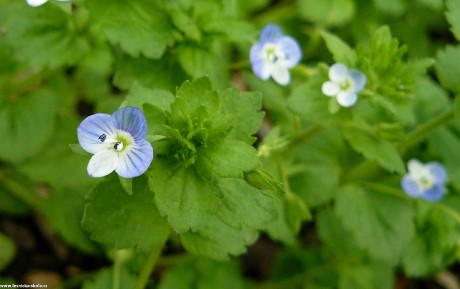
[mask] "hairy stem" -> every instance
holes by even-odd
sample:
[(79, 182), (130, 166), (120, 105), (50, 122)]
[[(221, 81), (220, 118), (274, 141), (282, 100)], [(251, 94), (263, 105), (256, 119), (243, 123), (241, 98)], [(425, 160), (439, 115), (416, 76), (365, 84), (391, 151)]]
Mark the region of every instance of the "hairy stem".
[(149, 278), (153, 271), (163, 248), (165, 243), (163, 242), (153, 247), (143, 268), (133, 288), (134, 289), (144, 289), (146, 286), (148, 282)]

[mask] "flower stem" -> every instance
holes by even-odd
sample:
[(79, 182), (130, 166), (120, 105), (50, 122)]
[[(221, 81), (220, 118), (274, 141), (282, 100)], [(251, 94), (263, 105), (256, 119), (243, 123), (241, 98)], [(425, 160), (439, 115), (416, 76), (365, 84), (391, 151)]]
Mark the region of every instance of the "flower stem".
[(39, 210), (41, 206), (40, 200), (36, 194), (13, 178), (12, 179), (11, 175), (7, 172), (3, 170), (0, 173), (0, 183), (10, 192), (17, 198), (36, 210)]
[(404, 143), (399, 146), (400, 151), (403, 152), (410, 147), (415, 145), (420, 142), (426, 138), (435, 131), (441, 127), (447, 124), (454, 119), (455, 113), (453, 108), (443, 113), (416, 127), (413, 131), (408, 134)]
[(162, 242), (153, 247), (143, 268), (133, 288), (134, 289), (144, 289), (146, 286), (148, 282), (150, 276), (153, 271), (159, 257), (166, 241), (165, 239), (165, 242)]
[(292, 149), (305, 141), (315, 135), (315, 134), (323, 129), (323, 126), (319, 125), (320, 124), (316, 124), (314, 125), (313, 125), (306, 130), (299, 134), (291, 140), (288, 146), (287, 147), (288, 150), (292, 150)]

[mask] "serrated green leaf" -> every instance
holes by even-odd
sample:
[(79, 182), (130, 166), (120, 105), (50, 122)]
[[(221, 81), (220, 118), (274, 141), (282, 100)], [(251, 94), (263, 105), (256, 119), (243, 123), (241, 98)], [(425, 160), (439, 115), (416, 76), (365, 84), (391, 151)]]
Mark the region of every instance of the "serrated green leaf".
[(414, 236), (415, 230), (413, 222), (414, 212), (413, 208), (407, 199), (389, 194), (379, 193), (372, 191), (367, 191), (354, 185), (349, 185), (341, 188), (337, 193), (336, 206), (336, 211), (345, 225), (352, 233), (358, 244), (376, 259), (384, 261), (390, 264), (396, 264), (401, 257), (406, 247)]
[(438, 52), (437, 59), (435, 67), (436, 68), (436, 72), (443, 86), (452, 91), (458, 93), (460, 92), (460, 81), (458, 76), (460, 75), (460, 47), (456, 46), (447, 46), (445, 49)]
[(182, 244), (188, 251), (194, 254), (206, 256), (219, 260), (227, 260), (230, 255), (239, 255), (246, 252), (246, 246), (254, 242), (258, 235), (256, 230), (245, 227), (241, 228), (234, 228), (228, 225), (223, 221), (217, 218), (209, 218), (197, 232), (187, 232), (181, 235)]
[(447, 19), (451, 26), (451, 30), (457, 39), (458, 40), (460, 40), (460, 3), (456, 0), (447, 0), (446, 2), (447, 10), (446, 15)]
[(130, 1), (126, 2), (122, 1), (114, 2), (107, 0), (96, 1), (98, 2), (91, 1), (86, 3), (89, 10), (95, 16), (94, 20), (100, 25), (109, 41), (113, 44), (119, 44), (123, 50), (135, 58), (141, 54), (149, 58), (158, 59), (163, 55), (167, 47), (174, 43), (174, 36), (175, 30), (168, 16), (157, 3), (145, 0), (137, 1), (134, 2)]
[(220, 102), (221, 106), (221, 112), (227, 114), (231, 115), (230, 121), (232, 128), (231, 132), (229, 133), (229, 137), (233, 137), (239, 140), (252, 144), (255, 139), (252, 135), (258, 132), (264, 113), (260, 111), (262, 107), (262, 98), (260, 93), (256, 92), (238, 92), (235, 88), (225, 90), (221, 94), (221, 98)]
[(214, 148), (206, 147), (197, 150), (197, 162), (196, 171), (202, 176), (213, 180), (216, 177), (236, 177), (243, 178), (243, 172), (253, 170), (260, 166), (260, 161), (257, 155), (257, 150), (253, 147), (245, 143), (238, 141), (225, 140), (216, 144)]
[(278, 213), (278, 209), (282, 204), (282, 200), (271, 191), (257, 189), (248, 184), (245, 180), (238, 178), (223, 178), (219, 180), (219, 185), (222, 191), (222, 195), (221, 199), (222, 203), (221, 207), (217, 214), (222, 221), (234, 228), (239, 228), (248, 227), (254, 229), (264, 229), (270, 226), (270, 223), (279, 218)]
[(23, 96), (0, 109), (0, 133), (4, 139), (0, 143), (0, 158), (12, 162), (19, 162), (36, 155), (42, 150), (51, 137), (55, 124), (55, 119), (57, 108), (57, 99), (55, 94), (49, 91), (38, 91), (32, 94)]
[(206, 223), (208, 216), (216, 213), (219, 201), (218, 197), (220, 194), (219, 189), (215, 184), (202, 180), (191, 167), (185, 168), (179, 167), (175, 169), (173, 164), (159, 157), (152, 162), (150, 171), (148, 172), (150, 188), (155, 192), (155, 197), (156, 203), (161, 214), (167, 216), (169, 223), (176, 232), (182, 233), (190, 229), (196, 230)]
[(324, 0), (319, 2), (314, 0), (299, 0), (300, 12), (301, 16), (308, 20), (318, 23), (325, 23), (333, 25), (340, 25), (345, 23), (349, 21), (354, 16), (355, 10), (355, 2), (348, 0)]
[(355, 150), (363, 154), (366, 158), (377, 161), (383, 167), (391, 172), (397, 172), (401, 174), (405, 172), (404, 164), (395, 145), (388, 141), (381, 139), (379, 139), (368, 125), (362, 120), (355, 118), (355, 120), (345, 124), (342, 128), (342, 133), (345, 138), (353, 148)]
[(82, 222), (84, 228), (91, 233), (91, 237), (111, 249), (136, 248), (140, 250), (146, 250), (155, 245), (164, 241), (169, 236), (169, 227), (166, 222), (160, 215), (157, 210), (154, 200), (153, 195), (149, 190), (145, 177), (141, 176), (133, 180), (133, 195), (127, 195), (116, 176), (112, 175), (97, 185), (88, 195), (88, 200)]
[(12, 239), (5, 235), (0, 233), (0, 271), (2, 271), (13, 259), (16, 253), (16, 247)]
[[(30, 7), (16, 1), (15, 5), (11, 5), (7, 23), (8, 31), (6, 35), (7, 42), (14, 50), (18, 58), (24, 60), (32, 66), (44, 67), (45, 66), (53, 68), (68, 64), (74, 64), (81, 60), (89, 49), (89, 44), (87, 39), (80, 33), (82, 29), (79, 15), (69, 15), (55, 5), (45, 5), (39, 9), (30, 9)], [(14, 16), (21, 15), (21, 17)]]
[(355, 67), (356, 63), (356, 56), (354, 52), (350, 47), (350, 46), (337, 36), (333, 34), (326, 31), (322, 31), (321, 35), (325, 41), (327, 46), (333, 57), (336, 62), (343, 63), (349, 67)]

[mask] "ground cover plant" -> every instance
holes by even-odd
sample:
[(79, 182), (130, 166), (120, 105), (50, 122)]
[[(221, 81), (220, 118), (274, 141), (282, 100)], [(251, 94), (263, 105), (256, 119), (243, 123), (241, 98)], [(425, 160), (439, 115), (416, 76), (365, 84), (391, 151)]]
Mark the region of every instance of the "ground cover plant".
[(0, 253), (0, 285), (44, 286), (48, 288), (119, 289), (159, 288), (164, 289), (213, 288), (252, 289), (323, 289), (460, 288), (460, 100), (460, 1), (456, 0), (197, 0), (137, 0), (133, 1), (83, 0), (0, 0)]

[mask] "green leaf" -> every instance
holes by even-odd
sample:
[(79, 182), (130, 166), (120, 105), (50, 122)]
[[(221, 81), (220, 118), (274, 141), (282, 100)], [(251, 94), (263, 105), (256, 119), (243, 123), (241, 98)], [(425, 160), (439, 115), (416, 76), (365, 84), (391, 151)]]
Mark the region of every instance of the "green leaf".
[[(130, 89), (132, 85), (136, 82), (145, 87), (174, 91), (178, 83), (182, 82), (186, 79), (186, 75), (176, 62), (167, 61), (167, 58), (156, 60), (149, 59), (142, 56), (134, 58), (124, 54), (116, 56), (115, 67), (114, 84), (118, 87), (124, 89)], [(165, 73), (166, 70), (170, 73)]]
[(405, 172), (404, 164), (395, 145), (388, 141), (378, 138), (370, 127), (361, 119), (355, 118), (354, 120), (347, 123), (342, 127), (342, 132), (345, 138), (353, 148), (355, 150), (363, 154), (367, 159), (375, 160), (383, 167), (391, 172), (397, 172), (401, 174)]
[(197, 232), (187, 232), (181, 235), (182, 244), (191, 253), (210, 257), (217, 260), (227, 260), (230, 255), (239, 255), (246, 252), (246, 245), (253, 243), (256, 239), (258, 235), (256, 230), (245, 227), (241, 228), (235, 228), (228, 225), (223, 221), (217, 218), (209, 218)]
[(43, 202), (42, 212), (47, 222), (55, 232), (59, 234), (68, 244), (84, 252), (91, 253), (99, 252), (95, 242), (89, 239), (89, 234), (82, 229), (81, 224), (85, 202), (83, 195), (79, 192), (74, 190), (56, 190), (47, 198)]
[(404, 12), (405, 8), (405, 4), (403, 0), (373, 0), (373, 1), (377, 8), (384, 12), (395, 15), (400, 15)]
[(322, 31), (321, 34), (326, 43), (328, 50), (332, 53), (333, 57), (336, 62), (344, 63), (347, 67), (355, 67), (356, 63), (356, 56), (354, 52), (350, 47), (350, 46), (337, 36), (333, 34), (326, 31)]
[[(40, 67), (47, 66), (53, 68), (69, 64), (74, 64), (79, 62), (89, 50), (89, 44), (87, 39), (82, 36), (83, 25), (82, 21), (85, 16), (68, 14), (55, 5), (45, 5), (37, 9), (30, 9), (29, 5), (24, 5), (16, 1), (15, 5), (11, 5), (8, 15), (6, 41), (13, 49), (18, 58), (24, 60), (32, 66), (36, 66)], [(14, 16), (21, 15), (21, 17)]]
[(51, 138), (55, 124), (55, 119), (57, 107), (57, 97), (51, 92), (42, 90), (31, 94), (23, 96), (18, 99), (13, 101), (8, 105), (0, 108), (0, 133), (3, 139), (0, 143), (0, 158), (12, 162), (19, 162), (34, 156), (40, 152)]
[(156, 89), (151, 89), (141, 85), (136, 81), (131, 88), (129, 93), (126, 99), (128, 105), (142, 108), (144, 104), (149, 104), (157, 107), (164, 111), (170, 111), (170, 106), (174, 99), (174, 95), (170, 92), (166, 90)]
[(413, 237), (415, 232), (413, 223), (414, 211), (409, 200), (400, 196), (371, 191), (367, 191), (354, 185), (349, 185), (342, 188), (337, 192), (336, 207), (336, 212), (347, 228), (351, 231), (359, 246), (366, 250), (373, 257), (391, 264), (396, 264), (399, 260), (404, 252), (405, 248)]
[(170, 268), (165, 274), (161, 280), (158, 289), (188, 289), (194, 287), (204, 289), (213, 289), (217, 288), (222, 289), (247, 289), (248, 284), (244, 280), (237, 262), (218, 262), (207, 259), (198, 259), (191, 262), (187, 262)]
[(190, 229), (196, 230), (206, 223), (208, 217), (216, 213), (218, 209), (219, 199), (219, 188), (213, 183), (202, 180), (191, 167), (185, 168), (174, 168), (174, 165), (162, 158), (158, 157), (152, 162), (150, 171), (148, 173), (150, 187), (155, 194), (156, 203), (160, 212), (163, 216), (167, 215), (169, 223), (176, 232), (182, 233)]
[(325, 0), (321, 1), (309, 0), (300, 0), (299, 3), (300, 15), (307, 20), (309, 20), (318, 23), (324, 23), (334, 25), (340, 25), (345, 23), (352, 19), (354, 15), (355, 11), (355, 5), (353, 1), (347, 0)]
[(438, 52), (436, 64), (435, 66), (437, 75), (439, 78), (442, 85), (446, 88), (456, 93), (460, 93), (460, 81), (458, 76), (460, 75), (460, 47), (456, 46), (447, 46), (445, 49)]
[(145, 0), (131, 2), (102, 0), (97, 2), (93, 1), (85, 3), (89, 10), (94, 16), (94, 20), (101, 25), (105, 35), (110, 42), (115, 45), (119, 44), (123, 50), (135, 58), (141, 54), (149, 58), (158, 59), (163, 55), (167, 47), (174, 43), (174, 38), (175, 30), (167, 14), (161, 9), (157, 3)]
[(196, 167), (197, 171), (201, 176), (213, 179), (216, 177), (236, 177), (243, 178), (243, 172), (253, 170), (260, 166), (260, 162), (257, 156), (257, 150), (253, 147), (243, 142), (226, 140), (216, 144), (214, 148), (208, 147), (197, 150), (197, 163)]
[[(90, 279), (85, 281), (83, 285), (82, 289), (104, 289), (117, 287), (120, 288), (133, 288), (136, 281), (136, 276), (129, 271), (125, 267), (121, 267), (117, 273), (114, 272), (115, 268), (109, 268), (98, 271), (96, 275), (92, 276)], [(113, 283), (117, 282), (117, 284)]]
[(229, 137), (233, 137), (236, 139), (252, 144), (255, 139), (252, 135), (258, 132), (264, 113), (260, 111), (262, 107), (262, 97), (260, 93), (256, 92), (238, 92), (236, 89), (232, 88), (222, 92), (220, 102), (221, 106), (221, 110), (223, 113), (231, 115), (231, 117), (229, 121), (232, 127)]
[[(435, 204), (419, 203), (419, 207), (416, 224), (416, 234), (411, 241), (406, 249), (402, 259), (405, 273), (413, 277), (429, 276), (441, 270), (451, 263), (455, 261), (458, 250), (458, 239), (460, 235), (460, 228), (457, 217), (453, 214), (459, 216), (458, 211), (460, 207), (460, 198), (453, 196), (444, 200), (443, 203)], [(456, 212), (448, 207), (456, 207)]]
[(457, 39), (458, 40), (460, 40), (460, 6), (458, 1), (456, 0), (447, 0), (446, 2), (447, 10), (446, 15), (447, 19), (451, 26), (451, 30)]
[(97, 241), (103, 243), (106, 247), (111, 249), (136, 248), (142, 251), (147, 250), (151, 247), (164, 241), (169, 236), (169, 227), (163, 218), (159, 215), (154, 200), (153, 195), (149, 190), (144, 176), (133, 179), (133, 195), (127, 195), (117, 178), (113, 175), (97, 185), (89, 194), (82, 223), (85, 229), (91, 233), (91, 237)]
[(79, 148), (78, 150), (82, 152), (82, 155), (74, 153), (69, 147), (69, 143), (77, 143), (77, 136), (76, 132), (80, 119), (72, 115), (67, 115), (62, 117), (57, 118), (57, 127), (53, 132), (53, 136), (43, 150), (38, 155), (17, 167), (20, 172), (26, 175), (34, 181), (44, 183), (60, 189), (77, 188), (81, 188), (85, 190), (96, 183), (96, 179), (88, 177), (87, 166), (91, 155), (82, 149), (80, 145), (76, 144)]
[(133, 194), (132, 185), (132, 178), (124, 178), (119, 176), (119, 178), (120, 184), (128, 195), (132, 195)]
[(12, 239), (5, 235), (0, 233), (0, 271), (1, 271), (14, 259), (16, 252), (16, 247)]

